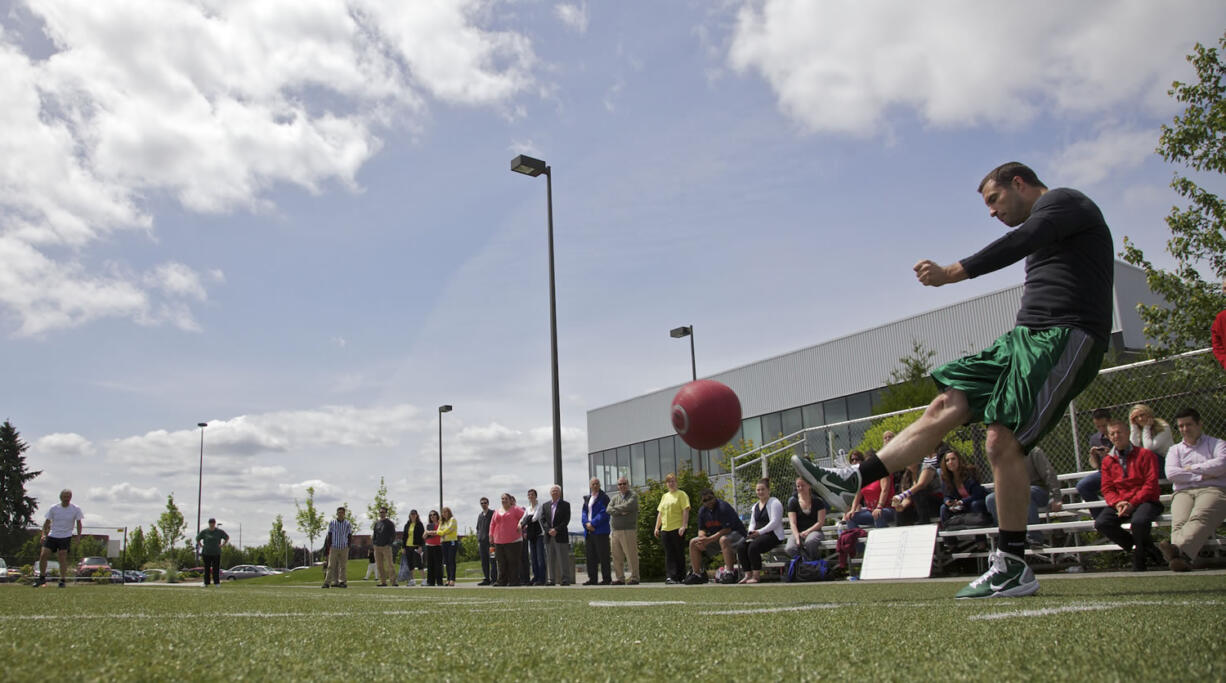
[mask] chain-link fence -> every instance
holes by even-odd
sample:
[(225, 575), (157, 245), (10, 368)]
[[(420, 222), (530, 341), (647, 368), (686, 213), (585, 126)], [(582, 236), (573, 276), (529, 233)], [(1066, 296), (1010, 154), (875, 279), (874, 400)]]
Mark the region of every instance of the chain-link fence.
[[(1133, 405), (1144, 404), (1169, 425), (1174, 442), (1181, 440), (1172, 416), (1183, 407), (1190, 406), (1201, 412), (1204, 433), (1226, 439), (1226, 374), (1207, 348), (1160, 361), (1146, 361), (1103, 369), (1089, 387), (1072, 402), (1060, 423), (1037, 444), (1046, 454), (1058, 474), (1088, 469), (1088, 438), (1095, 430), (1090, 414), (1099, 407), (1109, 410), (1114, 418), (1126, 421)], [(924, 412), (924, 406), (902, 411), (807, 428), (734, 457), (730, 473), (712, 478), (741, 514), (748, 512), (754, 501), (753, 487), (761, 477), (770, 477), (775, 494), (782, 500), (789, 496), (796, 476), (789, 459), (795, 453), (824, 465), (846, 466), (846, 452), (881, 448), (884, 431), (898, 432)], [(973, 462), (982, 483), (993, 481), (984, 446), (985, 428), (977, 423), (958, 428), (945, 441)]]

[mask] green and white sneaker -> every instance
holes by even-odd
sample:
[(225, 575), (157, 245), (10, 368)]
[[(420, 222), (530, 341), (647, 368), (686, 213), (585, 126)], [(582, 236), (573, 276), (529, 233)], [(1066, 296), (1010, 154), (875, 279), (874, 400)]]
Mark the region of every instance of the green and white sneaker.
[(961, 599), (1004, 597), (1021, 597), (1031, 595), (1038, 591), (1039, 582), (1024, 560), (1012, 554), (998, 550), (991, 555), (990, 567), (986, 572), (958, 592), (955, 597)]
[(848, 510), (861, 487), (859, 467), (833, 468), (825, 468), (793, 454), (791, 461), (796, 472), (810, 484), (816, 493), (821, 496), (832, 510), (841, 511)]

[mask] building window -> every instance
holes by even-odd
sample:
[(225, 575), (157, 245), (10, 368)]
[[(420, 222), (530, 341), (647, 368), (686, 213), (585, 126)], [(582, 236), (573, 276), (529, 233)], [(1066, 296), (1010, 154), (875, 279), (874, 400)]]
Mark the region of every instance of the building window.
[(641, 485), (644, 481), (645, 459), (645, 451), (654, 446), (656, 447), (656, 456), (658, 459), (658, 446), (654, 440), (643, 443), (633, 444), (631, 447), (631, 457), (630, 472), (626, 475), (631, 485)]
[(761, 416), (761, 424), (763, 443), (773, 442), (781, 436), (782, 432), (782, 422), (780, 413), (771, 413), (766, 415)]
[(752, 442), (753, 447), (759, 446), (763, 443), (762, 438), (761, 420), (759, 416), (742, 420), (742, 429), (743, 439), (747, 442)]
[(783, 412), (781, 418), (782, 423), (781, 432), (784, 435), (790, 435), (802, 430), (804, 427), (802, 412), (802, 408), (793, 408)]

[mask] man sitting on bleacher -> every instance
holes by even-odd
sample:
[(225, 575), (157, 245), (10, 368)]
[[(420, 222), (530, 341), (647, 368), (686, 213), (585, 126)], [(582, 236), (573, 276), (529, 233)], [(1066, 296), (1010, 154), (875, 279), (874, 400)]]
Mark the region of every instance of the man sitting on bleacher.
[(1160, 547), (1172, 571), (1187, 571), (1207, 539), (1226, 518), (1226, 442), (1203, 434), (1200, 414), (1194, 408), (1183, 408), (1174, 417), (1183, 440), (1167, 450), (1166, 475), (1173, 485), (1174, 493), (1171, 503), (1172, 525), (1171, 540), (1161, 542)]
[[(1151, 539), (1152, 524), (1161, 515), (1163, 508), (1160, 499), (1157, 457), (1152, 451), (1131, 445), (1128, 426), (1118, 420), (1112, 420), (1108, 426), (1108, 436), (1114, 447), (1102, 460), (1102, 492), (1107, 504), (1096, 517), (1094, 525), (1097, 530), (1125, 550), (1133, 553), (1133, 571), (1145, 571), (1148, 557), (1158, 555)], [(1124, 521), (1130, 521), (1131, 532), (1121, 529)]]

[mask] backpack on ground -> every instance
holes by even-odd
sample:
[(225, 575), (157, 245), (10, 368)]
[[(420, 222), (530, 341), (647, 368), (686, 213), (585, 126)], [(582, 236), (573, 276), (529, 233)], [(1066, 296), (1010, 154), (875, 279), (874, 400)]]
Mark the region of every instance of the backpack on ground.
[(809, 582), (829, 580), (831, 572), (827, 560), (807, 560), (802, 555), (794, 558), (788, 563), (784, 576), (784, 582)]

